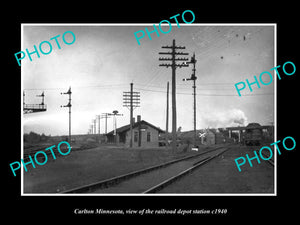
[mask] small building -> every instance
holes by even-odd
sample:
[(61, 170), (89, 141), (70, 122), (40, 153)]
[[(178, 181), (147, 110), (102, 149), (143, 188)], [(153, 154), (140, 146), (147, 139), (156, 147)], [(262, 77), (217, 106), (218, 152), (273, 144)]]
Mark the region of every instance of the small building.
[[(159, 135), (160, 133), (164, 133), (164, 131), (157, 127), (144, 120), (143, 119), (142, 121), (140, 116), (137, 117), (137, 122), (134, 122), (133, 127), (133, 147), (158, 147), (159, 145)], [(130, 146), (130, 140), (131, 136), (130, 131), (130, 124), (116, 129), (116, 136), (115, 138), (114, 131), (107, 133), (107, 136), (108, 142), (112, 143), (116, 142), (118, 144), (125, 144), (126, 148)]]
[(204, 135), (201, 136), (201, 143), (204, 144), (204, 143), (208, 145), (221, 144), (226, 142), (225, 138), (222, 132), (221, 132), (217, 129), (205, 129), (203, 132)]
[(205, 140), (207, 145), (212, 145), (216, 144), (216, 136), (214, 131), (210, 129), (209, 128), (206, 132)]

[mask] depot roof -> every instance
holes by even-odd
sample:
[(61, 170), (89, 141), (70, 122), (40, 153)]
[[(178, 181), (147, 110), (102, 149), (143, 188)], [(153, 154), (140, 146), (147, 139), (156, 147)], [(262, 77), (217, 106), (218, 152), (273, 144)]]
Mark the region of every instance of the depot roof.
[[(133, 124), (133, 128), (135, 128), (141, 126), (141, 130), (146, 125), (151, 127), (157, 130), (158, 130), (159, 133), (165, 133), (165, 131), (164, 131), (158, 127), (155, 126), (148, 122), (144, 120), (142, 120)], [(130, 124), (128, 125), (126, 125), (116, 129), (116, 132), (119, 133), (128, 132), (126, 131), (130, 130)], [(114, 131), (110, 131), (112, 132), (107, 133), (107, 135), (111, 135), (115, 132)]]

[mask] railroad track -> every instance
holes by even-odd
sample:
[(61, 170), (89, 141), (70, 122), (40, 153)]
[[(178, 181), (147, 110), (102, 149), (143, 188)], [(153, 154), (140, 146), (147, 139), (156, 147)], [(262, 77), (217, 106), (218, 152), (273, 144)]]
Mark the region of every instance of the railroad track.
[[(272, 157), (271, 159), (267, 160), (266, 161), (273, 166), (274, 166), (274, 161)], [(270, 157), (268, 156), (264, 153), (261, 152), (262, 155), (266, 158)]]
[(62, 192), (63, 193), (145, 193), (143, 194), (151, 193), (155, 193), (194, 170), (222, 154), (230, 148), (219, 147), (214, 149), (204, 152), (174, 160), (159, 165), (136, 171), (115, 177), (94, 183), (69, 190)]
[[(267, 160), (263, 160), (261, 161), (265, 161), (268, 162), (270, 165), (274, 166), (274, 150), (273, 153), (273, 157), (271, 159)], [(261, 153), (265, 158), (269, 158), (269, 155), (264, 154), (266, 153), (261, 152)], [(249, 148), (252, 150), (258, 150), (254, 147)]]
[(165, 187), (171, 184), (177, 180), (191, 172), (199, 167), (203, 165), (209, 161), (217, 157), (222, 154), (230, 148), (226, 148), (226, 149), (212, 156), (207, 157), (198, 161), (193, 164), (193, 166), (172, 177), (154, 186), (143, 192), (144, 194), (151, 193), (155, 193), (161, 190)]

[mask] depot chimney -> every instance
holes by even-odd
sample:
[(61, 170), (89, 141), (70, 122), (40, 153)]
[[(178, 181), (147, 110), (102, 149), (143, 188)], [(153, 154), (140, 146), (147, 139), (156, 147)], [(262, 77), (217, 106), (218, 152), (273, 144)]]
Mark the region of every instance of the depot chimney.
[(140, 122), (141, 120), (141, 115), (137, 115), (137, 122)]

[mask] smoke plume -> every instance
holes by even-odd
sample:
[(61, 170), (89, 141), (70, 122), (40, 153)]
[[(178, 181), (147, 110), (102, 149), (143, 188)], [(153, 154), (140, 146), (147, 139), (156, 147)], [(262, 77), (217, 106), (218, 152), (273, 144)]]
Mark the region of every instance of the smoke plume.
[(214, 111), (201, 115), (202, 122), (201, 126), (203, 127), (218, 128), (224, 127), (239, 126), (244, 126), (248, 125), (247, 118), (242, 110), (238, 109), (229, 109), (231, 110), (221, 111)]

